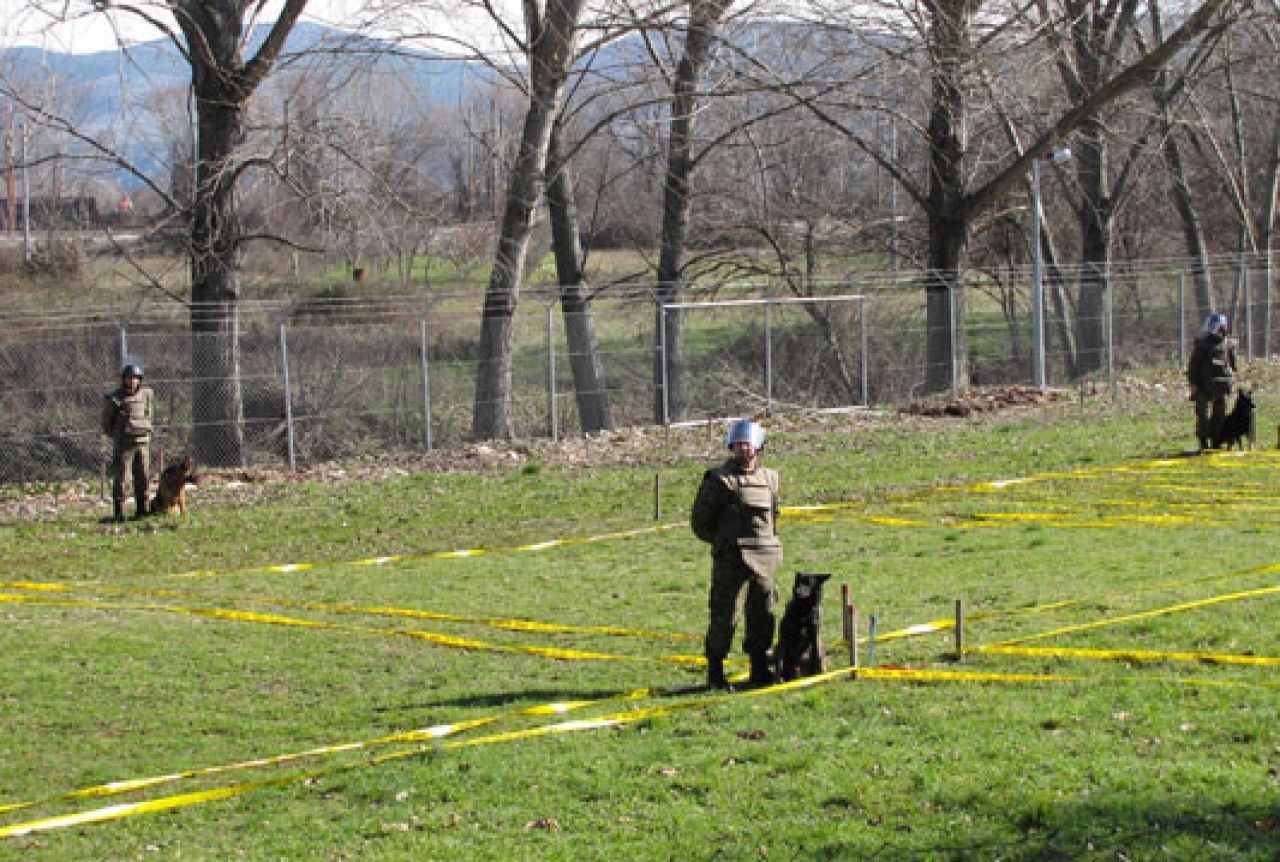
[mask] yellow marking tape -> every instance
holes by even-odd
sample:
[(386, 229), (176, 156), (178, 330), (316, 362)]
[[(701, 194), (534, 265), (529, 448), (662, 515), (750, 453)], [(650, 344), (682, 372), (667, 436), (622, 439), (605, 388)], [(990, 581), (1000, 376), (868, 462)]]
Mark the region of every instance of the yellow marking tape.
[(630, 661), (658, 661), (684, 665), (705, 665), (705, 658), (698, 656), (668, 655), (652, 656), (634, 656), (558, 648), (496, 644), (488, 642), (417, 630), (350, 626), (274, 615), (224, 609), (206, 609), (159, 605), (146, 605), (134, 606), (102, 602), (0, 593), (0, 602), (18, 602), (89, 607), (100, 609), (173, 613), (266, 624), (303, 627), (362, 634), (377, 634), (418, 639), (441, 646), (472, 650), (533, 655), (565, 660)]
[(1280, 586), (1272, 586), (1214, 597), (1162, 608), (1064, 627), (1041, 633), (1002, 641), (992, 646), (1006, 646), (1099, 628), (1201, 608), (1217, 604), (1280, 593)]
[[(246, 794), (261, 789), (283, 786), (440, 751), (525, 740), (538, 737), (623, 726), (650, 719), (731, 702), (735, 699), (763, 696), (806, 688), (844, 677), (867, 679), (943, 682), (1012, 682), (1045, 683), (1089, 681), (1089, 677), (1076, 675), (1003, 673), (896, 668), (842, 668), (818, 675), (769, 687), (726, 695), (722, 694), (587, 719), (574, 720), (471, 739), (422, 746), (373, 756), (349, 763), (220, 788), (165, 797), (128, 805), (114, 805), (74, 814), (51, 817), (0, 827), (0, 837), (19, 837), (39, 832), (170, 810)], [(1257, 687), (1251, 684), (1232, 681), (1215, 681), (1156, 679), (1157, 683), (1208, 686)], [(1134, 678), (1130, 682), (1153, 682), (1149, 679)]]
[(448, 559), (467, 558), (506, 552), (536, 552), (546, 549), (635, 537), (685, 527), (685, 523), (669, 523), (589, 536), (550, 540), (516, 546), (492, 548), (468, 548), (443, 551), (381, 556), (352, 561), (303, 562), (249, 567), (233, 569), (201, 569), (175, 574), (174, 577), (199, 577), (257, 572), (286, 573), (347, 565), (374, 566), (431, 559)]
[(117, 587), (94, 584), (78, 584), (70, 585), (20, 581), (0, 583), (0, 589), (18, 589), (49, 592), (71, 592), (77, 590), (90, 590), (101, 593), (179, 598), (212, 599), (250, 602), (285, 607), (345, 613), (404, 617), (482, 625), (505, 630), (556, 633), (581, 633), (677, 640), (700, 639), (701, 635), (622, 628), (610, 626), (592, 626), (550, 623), (514, 619), (471, 617), (424, 610), (383, 607), (367, 607), (310, 601), (289, 600), (259, 596), (224, 596), (165, 589), (148, 589)]
[(1116, 660), (1157, 661), (1188, 661), (1221, 664), (1262, 665), (1280, 665), (1280, 657), (1227, 654), (1183, 652), (1166, 652), (1128, 649), (1118, 650), (1080, 648), (1043, 648), (1006, 645), (991, 645), (968, 648), (964, 652), (989, 653), (1034, 656), (1080, 658)]
[[(556, 539), (504, 548), (457, 550), (381, 556), (349, 561), (303, 562), (229, 569), (204, 569), (175, 574), (176, 577), (196, 577), (258, 572), (289, 573), (346, 565), (377, 566), (418, 560), (466, 558), (509, 551), (534, 552), (559, 547), (639, 536), (685, 527), (685, 523), (670, 523), (584, 537)], [(1210, 458), (1177, 460), (1159, 459), (1117, 467), (1099, 467), (1060, 472), (1045, 472), (1031, 476), (978, 482), (967, 486), (944, 486), (925, 489), (887, 501), (906, 505), (943, 494), (994, 491), (1035, 483), (1050, 482), (1059, 479), (1077, 480), (1110, 475), (1149, 481), (1150, 469), (1156, 467), (1189, 472), (1194, 465), (1185, 462), (1196, 460), (1222, 467), (1222, 459), (1231, 457), (1274, 458), (1273, 453), (1256, 450), (1248, 453), (1216, 453)], [(816, 513), (865, 508), (867, 503), (844, 502), (782, 508), (782, 512), (788, 521), (818, 523), (833, 519)], [(853, 520), (884, 526), (923, 526), (931, 521), (892, 516), (854, 515)], [(1064, 521), (1054, 524), (1061, 527), (1115, 527), (1115, 523), (1077, 523)], [(992, 526), (989, 524), (957, 523), (952, 526)]]
[(645, 687), (618, 695), (590, 700), (556, 702), (537, 705), (494, 715), (400, 732), (369, 740), (329, 744), (302, 751), (189, 770), (158, 776), (115, 781), (23, 802), (0, 804), (0, 814), (56, 802), (116, 795), (188, 779), (264, 767), (358, 750), (366, 750), (393, 744), (443, 738), (463, 733), (481, 726), (524, 716), (542, 716), (563, 714), (585, 708), (658, 695), (678, 693), (676, 689), (657, 689)]
[[(913, 625), (906, 628), (877, 635), (875, 639), (878, 642), (914, 637), (954, 628), (955, 623), (954, 619), (942, 619)], [(971, 614), (970, 619), (975, 618)]]

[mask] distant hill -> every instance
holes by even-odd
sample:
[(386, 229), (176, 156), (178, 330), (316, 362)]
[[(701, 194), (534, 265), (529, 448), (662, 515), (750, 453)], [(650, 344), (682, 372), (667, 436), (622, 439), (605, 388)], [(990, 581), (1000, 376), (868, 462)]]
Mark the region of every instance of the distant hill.
[[(117, 50), (77, 54), (55, 52), (29, 46), (12, 46), (3, 52), (4, 65), (13, 70), (18, 80), (55, 81), (60, 105), (73, 115), (76, 125), (94, 137), (125, 142), (121, 147), (128, 158), (148, 173), (154, 173), (166, 156), (168, 143), (154, 115), (146, 109), (160, 93), (185, 93), (190, 83), (190, 67), (170, 41), (161, 38)], [(405, 82), (405, 89), (433, 102), (456, 104), (467, 82), (490, 75), (475, 64), (397, 45), (310, 22), (300, 22), (293, 30), (277, 68), (281, 70), (313, 68), (360, 70), (379, 75), (392, 75)], [(116, 180), (127, 189), (138, 184), (126, 172), (115, 169)], [(266, 36), (266, 28), (258, 28), (251, 50)]]

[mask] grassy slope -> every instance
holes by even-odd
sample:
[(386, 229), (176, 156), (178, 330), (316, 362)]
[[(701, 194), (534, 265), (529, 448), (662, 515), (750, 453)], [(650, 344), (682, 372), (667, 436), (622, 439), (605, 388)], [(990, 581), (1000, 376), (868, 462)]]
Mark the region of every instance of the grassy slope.
[[(699, 673), (659, 657), (697, 653), (705, 614), (706, 551), (682, 528), (531, 552), (509, 550), (456, 560), (429, 556), (452, 548), (494, 548), (652, 526), (652, 476), (661, 477), (664, 522), (682, 522), (702, 460), (674, 442), (640, 468), (518, 469), (496, 476), (418, 474), (373, 484), (293, 485), (247, 506), (198, 502), (188, 519), (112, 528), (68, 520), (10, 528), (0, 535), (0, 563), (11, 578), (85, 584), (73, 594), (108, 607), (0, 603), (0, 805), (112, 780), (157, 775), (484, 716), (508, 716), (458, 741), (557, 720), (510, 716), (519, 707), (696, 682)], [(590, 858), (1275, 859), (1280, 765), (1274, 667), (970, 655), (961, 669), (1081, 674), (1078, 683), (915, 683), (871, 678), (758, 697), (664, 696), (582, 710), (582, 717), (662, 704), (679, 710), (613, 729), (441, 750), (161, 814), (1, 841), (0, 851), (44, 859), (135, 858), (585, 859)], [(786, 504), (848, 503), (820, 519), (795, 514), (784, 525), (788, 566), (833, 571), (885, 631), (949, 615), (955, 597), (970, 607), (969, 642), (979, 644), (1275, 584), (1273, 572), (1227, 574), (1276, 562), (1277, 487), (1272, 456), (1170, 460), (1168, 467), (1116, 474), (1107, 468), (1178, 453), (1189, 437), (1187, 405), (1125, 397), (967, 422), (882, 420), (777, 426), (769, 457), (784, 473)], [(1273, 594), (1049, 638), (1038, 645), (1280, 655)], [(263, 599), (425, 609), (459, 615), (644, 629), (687, 636), (669, 639), (512, 631), (482, 625), (283, 606)], [(526, 653), (440, 647), (386, 630), (418, 629), (511, 646), (554, 646), (638, 657), (630, 661), (556, 661)], [(953, 670), (946, 634), (878, 644), (875, 662)], [(185, 781), (151, 791), (154, 797), (358, 761), (368, 752)], [(322, 630), (165, 612), (146, 607), (231, 608), (335, 624)], [(244, 570), (269, 563), (354, 560), (384, 552), (415, 555), (391, 566), (328, 565), (287, 574)], [(989, 493), (954, 491), (984, 479), (1081, 469), (1061, 479)], [(0, 824), (143, 798), (135, 795), (49, 804), (0, 816)], [(1079, 604), (1038, 613), (997, 614), (1068, 599)], [(838, 638), (835, 589), (827, 602), (828, 642)], [(171, 574), (205, 568), (238, 570), (196, 578)], [(1134, 514), (1184, 517), (1184, 521), (1123, 520)], [(199, 596), (147, 595), (161, 587)]]

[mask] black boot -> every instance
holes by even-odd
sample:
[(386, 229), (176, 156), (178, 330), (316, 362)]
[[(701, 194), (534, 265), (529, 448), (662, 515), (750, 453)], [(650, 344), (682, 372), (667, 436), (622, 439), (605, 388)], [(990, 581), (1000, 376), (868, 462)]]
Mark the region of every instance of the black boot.
[(113, 514), (108, 518), (103, 519), (104, 523), (118, 523), (125, 521), (124, 508), (124, 499), (113, 499)]
[(724, 673), (723, 659), (707, 657), (707, 688), (716, 689), (732, 692), (733, 690)]
[(149, 513), (149, 502), (147, 494), (143, 494), (136, 497), (135, 519), (141, 519)]
[(777, 679), (771, 666), (767, 652), (755, 652), (750, 655), (750, 667), (749, 684), (755, 687), (769, 686), (776, 683)]

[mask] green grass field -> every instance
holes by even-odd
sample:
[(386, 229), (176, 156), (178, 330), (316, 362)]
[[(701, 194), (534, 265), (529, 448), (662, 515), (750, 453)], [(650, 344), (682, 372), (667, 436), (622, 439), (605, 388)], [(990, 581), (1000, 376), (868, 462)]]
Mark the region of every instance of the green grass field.
[[(561, 467), (543, 451), (486, 473), (412, 473), (334, 484), (292, 482), (246, 490), (217, 475), (195, 494), (189, 516), (106, 527), (89, 515), (6, 526), (0, 534), (0, 857), (49, 860), (170, 859), (578, 860), (582, 859), (1273, 860), (1280, 855), (1280, 650), (1279, 453), (1270, 447), (1274, 416), (1259, 417), (1260, 449), (1188, 456), (1190, 410), (1185, 401), (1124, 394), (962, 421), (885, 416), (780, 421), (772, 426), (768, 460), (784, 474), (784, 595), (795, 569), (833, 572), (824, 608), (831, 675), (809, 685), (724, 694), (697, 690), (709, 557), (684, 524), (700, 470), (720, 457), (714, 431), (671, 432), (622, 466)], [(840, 637), (839, 584), (848, 584), (864, 624), (875, 614), (879, 640), (859, 645), (865, 668), (852, 676)], [(957, 662), (949, 619), (964, 600), (966, 654)]]

